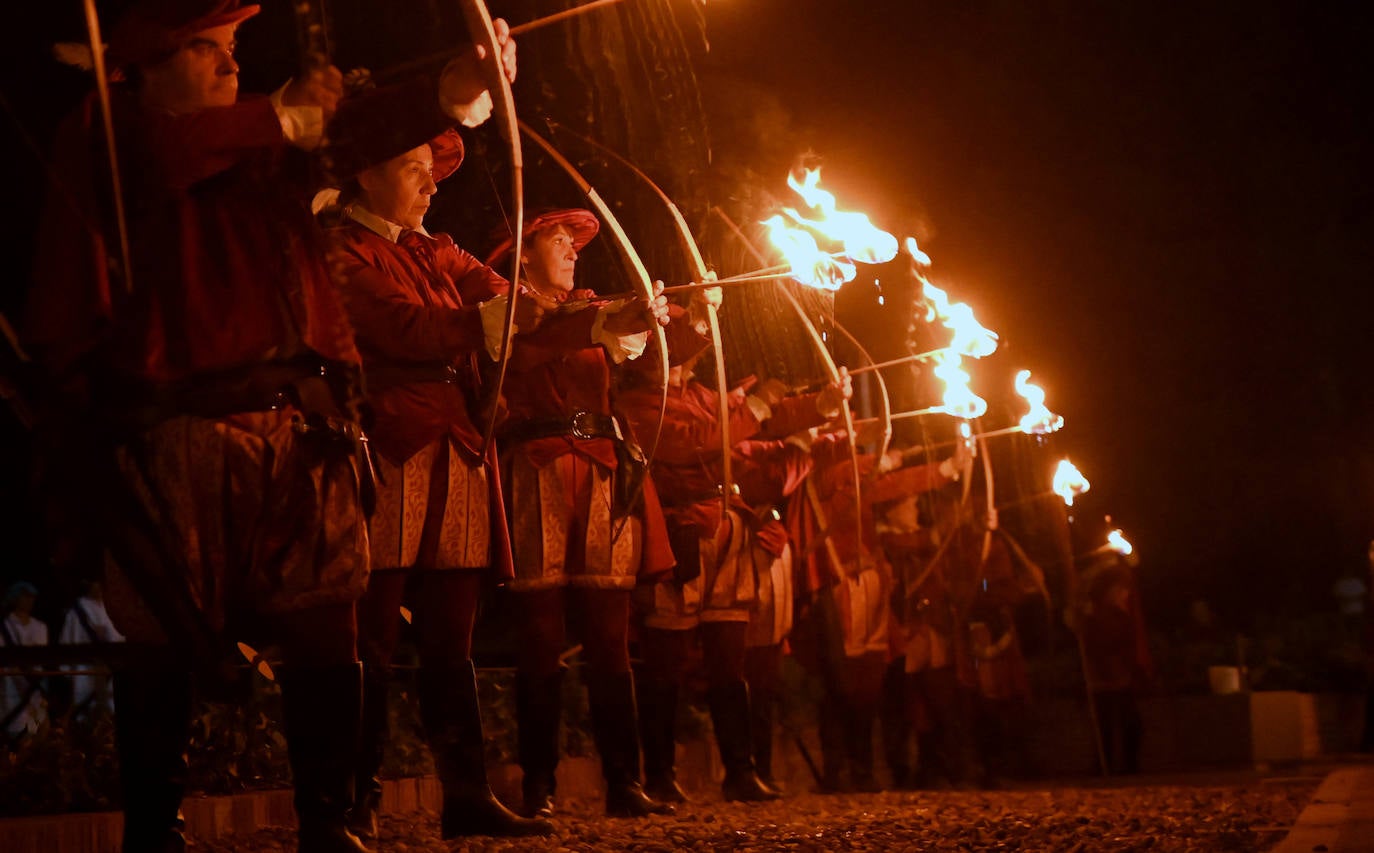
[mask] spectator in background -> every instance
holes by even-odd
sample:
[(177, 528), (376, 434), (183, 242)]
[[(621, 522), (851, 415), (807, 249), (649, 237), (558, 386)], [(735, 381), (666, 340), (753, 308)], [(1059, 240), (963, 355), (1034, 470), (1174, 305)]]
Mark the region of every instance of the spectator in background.
[[(58, 639), (59, 644), (85, 644), (96, 645), (124, 642), (125, 638), (114, 626), (105, 608), (102, 585), (99, 581), (89, 580), (82, 583), (83, 591), (65, 615)], [(76, 715), (86, 714), (93, 706), (102, 705), (112, 713), (114, 709), (110, 679), (107, 673), (75, 674), (72, 678), (72, 707)], [(89, 669), (92, 665), (68, 668), (78, 670)]]
[(1090, 602), (1081, 623), (1087, 661), (1088, 683), (1096, 698), (1099, 729), (1110, 773), (1115, 775), (1139, 773), (1139, 755), (1143, 734), (1143, 725), (1137, 698), (1148, 686), (1151, 677), (1148, 653), (1141, 641), (1143, 630), (1141, 613), (1130, 570), (1119, 564), (1090, 571)]
[[(0, 726), (12, 739), (35, 732), (46, 720), (46, 702), (41, 679), (35, 676), (23, 674), (5, 676), (0, 682)], [(0, 647), (43, 646), (48, 644), (48, 626), (32, 615), (39, 591), (31, 584), (21, 581), (11, 585), (0, 608), (3, 619), (0, 623)]]

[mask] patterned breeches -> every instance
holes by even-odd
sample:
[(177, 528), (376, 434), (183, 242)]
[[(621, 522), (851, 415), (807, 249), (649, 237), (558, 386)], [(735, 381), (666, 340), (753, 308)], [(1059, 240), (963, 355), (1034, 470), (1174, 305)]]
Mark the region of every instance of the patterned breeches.
[(118, 560), (136, 561), (145, 575), (175, 577), (212, 628), (223, 629), (231, 616), (278, 614), (356, 602), (366, 586), (369, 565), (367, 530), (360, 502), (356, 460), (348, 448), (325, 436), (297, 432), (291, 410), (244, 414), (217, 420), (186, 416), (168, 419), (115, 449), (113, 481), (107, 503), (111, 559), (107, 561), (107, 606), (114, 621), (131, 642), (165, 643), (168, 639)]
[(452, 446), (451, 439), (444, 436), (398, 466), (378, 456), (374, 461), (377, 472), (377, 506), (369, 527), (373, 570), (400, 568), (433, 569), (483, 568), (490, 564), (490, 496), (486, 469), (483, 465), (469, 466)]
[(574, 453), (563, 455), (542, 467), (536, 467), (517, 451), (503, 459), (503, 482), (508, 490), (515, 577), (508, 585), (512, 591), (530, 591), (567, 586), (629, 590), (635, 588), (641, 560), (641, 521), (637, 518), (614, 518), (612, 489), (614, 473)]
[(758, 585), (755, 566), (747, 529), (735, 512), (730, 511), (722, 537), (702, 538), (699, 547), (700, 561), (699, 574), (686, 584), (671, 580), (635, 590), (635, 600), (646, 627), (670, 630), (687, 630), (703, 622), (723, 621), (748, 622), (756, 601)]

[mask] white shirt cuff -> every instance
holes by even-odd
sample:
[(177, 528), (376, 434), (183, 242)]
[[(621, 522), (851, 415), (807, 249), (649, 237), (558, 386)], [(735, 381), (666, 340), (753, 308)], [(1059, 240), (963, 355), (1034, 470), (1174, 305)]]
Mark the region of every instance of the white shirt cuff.
[(455, 104), (441, 95), (440, 104), (444, 113), (457, 121), (464, 127), (476, 127), (487, 121), (493, 113), (493, 100), (489, 91), (484, 90), (473, 102), (465, 104)]
[(622, 335), (606, 331), (604, 325), (607, 317), (624, 309), (629, 303), (621, 303), (613, 305), (608, 305), (598, 309), (591, 331), (592, 342), (603, 346), (614, 363), (618, 364), (639, 358), (646, 350), (649, 337), (649, 331)]
[(772, 415), (771, 407), (761, 398), (753, 395), (750, 395), (745, 398), (745, 403), (756, 419), (761, 423), (767, 421)]
[(270, 102), (276, 113), (286, 140), (294, 146), (309, 151), (317, 147), (322, 140), (324, 132), (323, 108), (316, 106), (287, 106), (283, 104), (284, 90), (291, 81), (289, 81), (270, 96)]
[(505, 324), (505, 316), (507, 308), (508, 298), (503, 294), (479, 304), (478, 308), (484, 336), (485, 348), (490, 358), (494, 361), (499, 359)]

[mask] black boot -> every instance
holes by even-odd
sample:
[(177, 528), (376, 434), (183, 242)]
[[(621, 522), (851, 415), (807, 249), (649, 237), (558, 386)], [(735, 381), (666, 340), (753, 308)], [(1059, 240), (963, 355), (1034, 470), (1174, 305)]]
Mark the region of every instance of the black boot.
[(765, 787), (781, 795), (785, 792), (773, 775), (772, 763), (774, 740), (774, 714), (777, 700), (772, 694), (760, 691), (756, 692), (751, 689), (750, 716), (750, 733), (757, 777)]
[(756, 774), (750, 728), (750, 697), (747, 683), (742, 678), (723, 686), (713, 687), (708, 691), (708, 704), (716, 739), (725, 771), (722, 793), (726, 801), (758, 802), (776, 800), (781, 795), (762, 784)]
[(875, 759), (873, 745), (873, 725), (875, 721), (875, 714), (872, 708), (858, 708), (851, 706), (845, 716), (845, 732), (846, 752), (848, 757), (852, 784), (855, 790), (862, 793), (872, 793), (882, 790), (875, 777)]
[(818, 707), (818, 731), (821, 749), (822, 776), (816, 791), (823, 794), (847, 793), (851, 791), (844, 779), (844, 768), (846, 764), (846, 750), (844, 732), (844, 713), (833, 694), (828, 694)]
[(186, 751), (189, 738), (191, 707), (191, 677), (189, 672), (172, 670), (130, 669), (117, 672), (114, 682), (116, 736), (124, 814), (123, 853), (180, 853), (186, 849), (180, 807), (187, 779)]
[(518, 759), (522, 769), (523, 813), (528, 817), (548, 818), (553, 815), (556, 786), (555, 772), (559, 761), (559, 729), (562, 713), (563, 669), (549, 676), (529, 677), (523, 674), (517, 674), (516, 693), (518, 736)]
[(283, 667), (279, 670), (287, 741), (295, 794), (294, 799), (298, 820), (298, 853), (366, 853), (367, 847), (346, 827), (354, 792), (353, 779), (360, 726), (362, 692), (360, 664), (343, 664), (323, 667)]
[(364, 664), (362, 724), (354, 780), (355, 792), (349, 829), (362, 840), (369, 841), (377, 837), (378, 828), (377, 824), (382, 788), (379, 774), (389, 730), (389, 673)]
[(626, 672), (606, 675), (588, 673), (587, 682), (589, 704), (594, 737), (601, 758), (604, 777), (607, 785), (606, 814), (611, 817), (638, 817), (673, 814), (676, 810), (672, 805), (655, 801), (645, 794), (640, 782), (640, 756), (633, 674)]
[(675, 734), (679, 692), (679, 685), (673, 681), (647, 677), (636, 679), (636, 691), (638, 696), (640, 733), (643, 748), (645, 779), (644, 790), (650, 797), (661, 802), (674, 803), (686, 803), (688, 798), (676, 781), (675, 772)]
[(421, 717), (435, 762), (442, 788), (441, 838), (448, 839), (464, 836), (517, 836), (550, 835), (555, 831), (547, 819), (524, 819), (505, 807), (490, 790), (485, 767), (485, 746), (474, 666), (469, 659), (450, 668), (422, 667), (419, 674), (418, 693)]

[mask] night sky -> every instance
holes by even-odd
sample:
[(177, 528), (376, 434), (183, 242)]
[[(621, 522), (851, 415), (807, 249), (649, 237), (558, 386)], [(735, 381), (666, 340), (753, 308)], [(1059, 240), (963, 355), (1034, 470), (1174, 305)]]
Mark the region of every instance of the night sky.
[(1146, 590), (1171, 622), (1193, 596), (1205, 596), (1237, 628), (1311, 608), (1331, 608), (1330, 583), (1344, 571), (1363, 572), (1374, 521), (1371, 392), (1365, 378), (1372, 315), (1374, 184), (1371, 180), (1370, 23), (1328, 4), (1249, 2), (1170, 4), (1134, 2), (826, 2), (822, 0), (723, 0), (706, 6), (715, 72), (757, 80), (778, 94), (805, 131), (797, 141), (823, 158), (823, 184), (900, 236), (914, 233), (935, 261), (932, 278), (1003, 336), (1004, 347), (986, 366), (1003, 374), (1030, 367), (1069, 426), (1057, 440), (1094, 484), (1078, 510), (1085, 515), (1111, 513), (1142, 551)]
[[(1236, 625), (1331, 605), (1330, 584), (1341, 572), (1363, 572), (1374, 523), (1374, 398), (1364, 378), (1374, 299), (1374, 224), (1369, 51), (1374, 25), (1334, 4), (1255, 2), (1159, 3), (1050, 0), (710, 0), (704, 12), (711, 49), (701, 69), (704, 87), (743, 79), (774, 93), (791, 112), (797, 133), (778, 147), (820, 156), (825, 184), (900, 237), (913, 233), (936, 261), (931, 277), (1002, 335), (1003, 347), (985, 369), (1005, 383), (1019, 367), (1031, 368), (1069, 424), (1057, 441), (1094, 483), (1080, 512), (1113, 515), (1141, 549), (1146, 588), (1168, 623), (1193, 596), (1205, 596)], [(35, 41), (22, 25), (9, 32), (26, 49), (4, 57), (4, 93), (20, 112), (47, 96), (22, 85)], [(11, 188), (37, 186), (30, 156), (9, 125), (4, 138)], [(6, 282), (2, 309), (13, 313), (21, 300), (22, 274)], [(22, 227), (6, 236), (7, 253), (22, 247)], [(17, 211), (24, 217), (37, 202), (23, 195)]]

